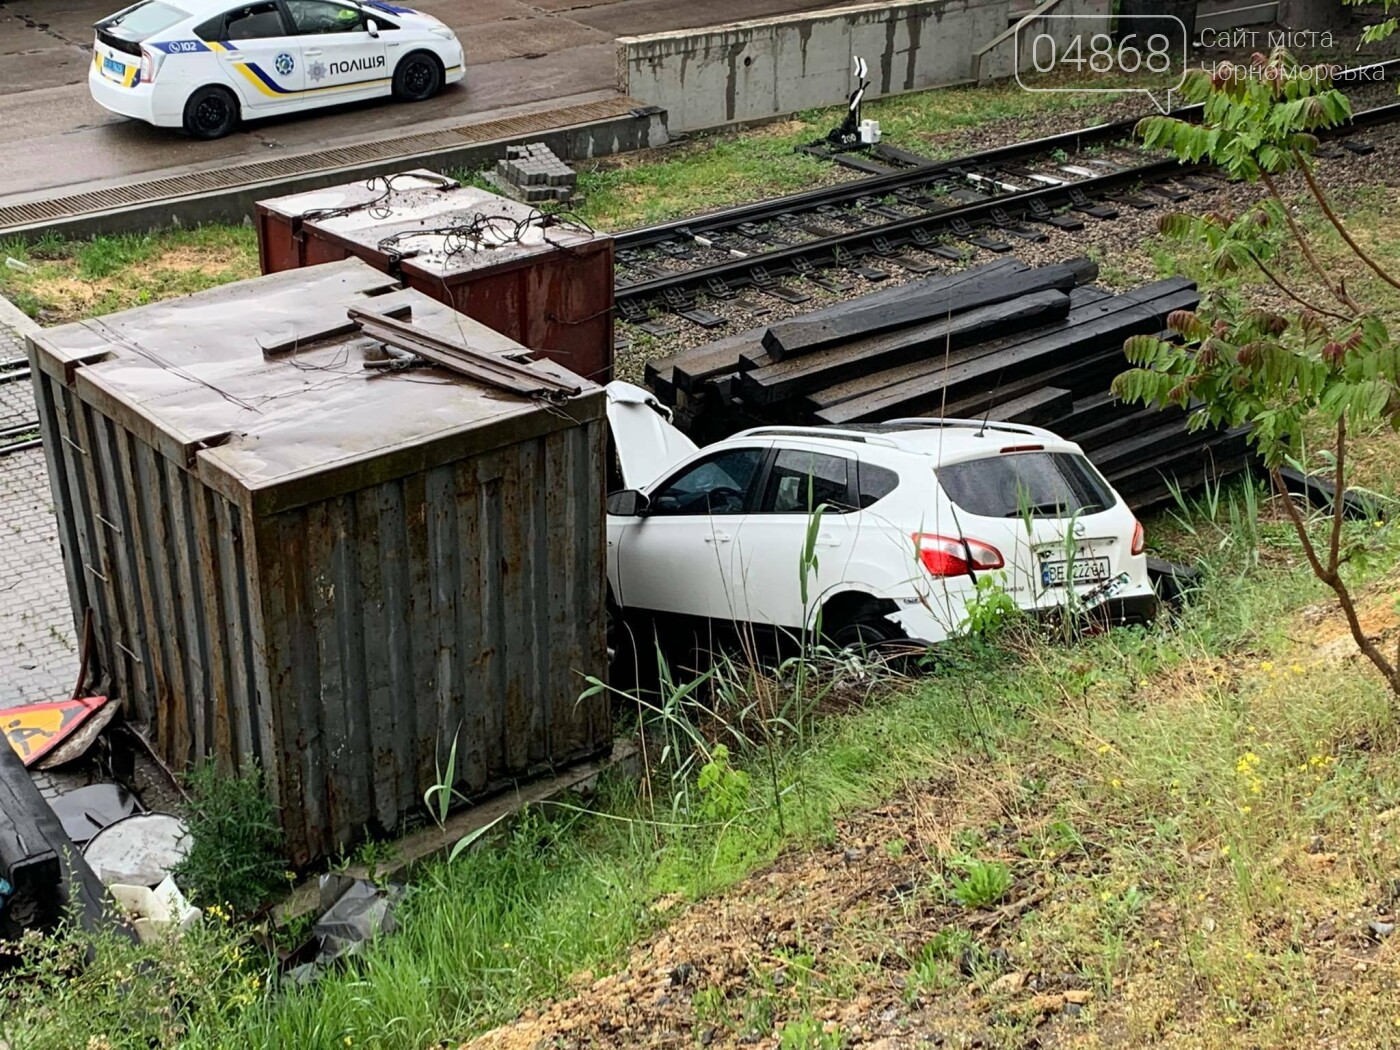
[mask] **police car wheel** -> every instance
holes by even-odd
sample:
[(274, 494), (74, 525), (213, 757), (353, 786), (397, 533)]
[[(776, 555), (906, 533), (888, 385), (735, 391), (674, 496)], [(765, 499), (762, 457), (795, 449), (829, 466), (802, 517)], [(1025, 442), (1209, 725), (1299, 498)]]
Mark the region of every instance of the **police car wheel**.
[(393, 81), (393, 92), (395, 97), (407, 101), (422, 101), (435, 95), (442, 87), (443, 73), (438, 63), (432, 55), (422, 51), (411, 53), (400, 62), (395, 71)]
[(239, 110), (236, 98), (226, 89), (215, 86), (206, 86), (195, 91), (188, 100), (184, 109), (183, 122), (184, 129), (190, 136), (201, 139), (216, 139), (230, 134), (236, 128), (239, 118)]

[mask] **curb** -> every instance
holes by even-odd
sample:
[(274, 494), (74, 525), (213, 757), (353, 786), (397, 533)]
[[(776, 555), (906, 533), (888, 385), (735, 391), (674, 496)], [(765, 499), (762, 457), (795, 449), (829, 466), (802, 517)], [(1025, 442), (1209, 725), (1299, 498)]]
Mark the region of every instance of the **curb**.
[(21, 336), (32, 335), (41, 331), (41, 327), (6, 298), (0, 294), (0, 325), (11, 328)]

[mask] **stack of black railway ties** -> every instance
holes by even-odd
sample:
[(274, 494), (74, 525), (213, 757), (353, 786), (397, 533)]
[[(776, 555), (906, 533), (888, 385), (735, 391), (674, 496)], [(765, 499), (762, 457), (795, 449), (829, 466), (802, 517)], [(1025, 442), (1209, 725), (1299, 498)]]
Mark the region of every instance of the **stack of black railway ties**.
[(1245, 428), (1190, 430), (1183, 409), (1158, 410), (1118, 401), (1109, 389), (1114, 376), (1127, 367), (1122, 344), (1132, 335), (1164, 334), (1170, 312), (1195, 308), (1200, 298), (1193, 282), (1175, 277), (1116, 294), (1093, 285), (1098, 268), (1087, 258), (1035, 268), (1004, 258), (954, 274), (902, 285), (701, 346), (648, 365), (647, 381), (660, 400), (676, 409), (677, 423), (702, 444), (750, 426), (825, 424), (850, 427), (914, 416), (964, 417), (1044, 426), (1077, 443), (1136, 511), (1171, 502), (1173, 485), (1185, 490), (1246, 470), (1250, 463)]

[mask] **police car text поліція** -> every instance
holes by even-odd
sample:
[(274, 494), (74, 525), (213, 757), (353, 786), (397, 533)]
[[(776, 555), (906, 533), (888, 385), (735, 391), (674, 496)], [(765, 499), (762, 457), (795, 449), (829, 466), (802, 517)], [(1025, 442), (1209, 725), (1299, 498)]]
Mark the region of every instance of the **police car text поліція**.
[(412, 102), (425, 99), (464, 77), (464, 51), (454, 32), (435, 17), (383, 0), (266, 0), (231, 4), (229, 0), (144, 0), (97, 23), (89, 85), (93, 99), (110, 111), (163, 127), (180, 127), (196, 138), (218, 138), (233, 131), (241, 120), (277, 115), (385, 95)]

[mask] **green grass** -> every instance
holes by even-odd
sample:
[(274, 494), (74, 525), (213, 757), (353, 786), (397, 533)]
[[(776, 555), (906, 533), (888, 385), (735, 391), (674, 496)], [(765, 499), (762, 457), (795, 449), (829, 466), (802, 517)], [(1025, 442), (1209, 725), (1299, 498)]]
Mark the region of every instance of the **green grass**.
[[(1154, 523), (1176, 555), (1204, 558), (1211, 577), (1187, 616), (1173, 629), (1116, 632), (1070, 644), (954, 648), (938, 671), (842, 714), (827, 716), (772, 755), (746, 750), (748, 804), (719, 825), (696, 820), (705, 798), (647, 797), (634, 781), (614, 776), (589, 808), (570, 804), (534, 809), (499, 839), (458, 859), (421, 868), (395, 933), (316, 985), (197, 1014), (180, 1046), (420, 1047), (486, 1029), (568, 989), (572, 974), (616, 968), (632, 944), (673, 917), (679, 904), (721, 894), (783, 850), (830, 842), (836, 817), (859, 821), (861, 809), (934, 778), (954, 777), (962, 804), (940, 843), (923, 845), (941, 879), (974, 912), (1048, 881), (1057, 890), (1005, 940), (1013, 959), (1033, 959), (1047, 972), (1078, 972), (1108, 1008), (1123, 987), (1136, 987), (1153, 1011), (1190, 1000), (1189, 1032), (1245, 1025), (1287, 1041), (1329, 1030), (1313, 1010), (1260, 1015), (1247, 1006), (1260, 987), (1290, 1003), (1329, 1001), (1314, 973), (1263, 953), (1259, 923), (1281, 912), (1303, 922), (1330, 909), (1357, 908), (1400, 859), (1381, 817), (1400, 803), (1394, 715), (1378, 681), (1362, 664), (1322, 653), (1340, 635), (1334, 618), (1317, 621), (1300, 647), (1297, 614), (1322, 599), (1285, 527), (1266, 518), (1250, 530), (1265, 544), (1262, 558), (1221, 540), (1232, 528), (1217, 505), (1215, 523), (1198, 511), (1192, 532)], [(801, 944), (784, 965), (790, 979), (779, 989), (764, 962), (740, 996), (706, 993), (695, 1011), (730, 1016), (737, 1029), (825, 1038), (809, 1006), (887, 978), (861, 951), (893, 951), (906, 934), (853, 917), (830, 936), (859, 944)], [(20, 983), (0, 1008), (0, 1029), (15, 1048), (72, 1046), (100, 1033), (115, 1047), (139, 1045), (122, 1034), (134, 1006), (106, 968), (63, 984), (60, 1015), (43, 1015)], [(893, 917), (918, 925), (929, 907), (954, 929), (910, 962), (920, 1003), (967, 995), (956, 967), (969, 936), (956, 931), (959, 905), (936, 893)], [(1301, 847), (1317, 833), (1348, 857), (1331, 885), (1298, 881)], [(1363, 607), (1387, 609), (1397, 553), (1392, 543), (1367, 569), (1375, 588), (1361, 595)], [(259, 975), (255, 958), (220, 967), (208, 980), (241, 989)], [(1097, 859), (1085, 875), (1059, 868), (1094, 842)], [(233, 950), (201, 939), (194, 972)], [(1000, 965), (979, 954), (977, 988), (991, 987)], [(901, 864), (904, 849), (873, 854)], [(1014, 851), (1004, 847), (1007, 826), (1017, 830)], [(1208, 917), (1217, 935), (1199, 936)]]
[(0, 242), (0, 256), (17, 260), (22, 265), (0, 267), (0, 292), (31, 316), (49, 324), (109, 313), (259, 275), (256, 236), (251, 227), (218, 225), (140, 235), (103, 236), (84, 241), (66, 241), (50, 236), (28, 244), (17, 241)]
[[(620, 230), (750, 201), (797, 192), (855, 176), (849, 171), (796, 151), (796, 147), (820, 139), (843, 118), (844, 108), (806, 111), (785, 122), (745, 132), (704, 135), (665, 150), (607, 160), (580, 174), (579, 185), (587, 200), (577, 211), (588, 221), (601, 229)], [(1066, 113), (1083, 114), (1085, 125), (1099, 122), (1091, 114), (1116, 96), (1026, 92), (1012, 83), (982, 88), (950, 88), (880, 99), (864, 106), (864, 115), (881, 123), (883, 142), (934, 158), (954, 156), (965, 151), (964, 134), (999, 122)]]

